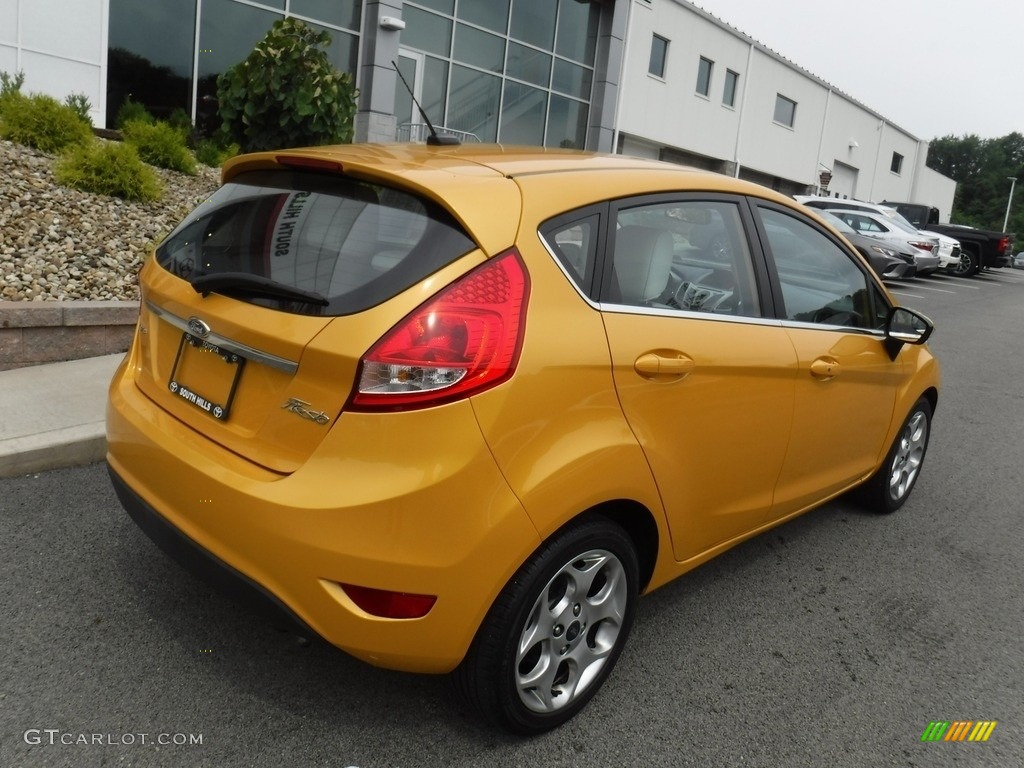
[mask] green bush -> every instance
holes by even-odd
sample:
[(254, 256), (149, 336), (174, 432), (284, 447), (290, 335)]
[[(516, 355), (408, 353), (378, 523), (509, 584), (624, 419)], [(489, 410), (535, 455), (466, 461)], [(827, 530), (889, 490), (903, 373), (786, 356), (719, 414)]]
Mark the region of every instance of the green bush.
[(350, 75), (334, 68), (325, 50), (331, 39), (328, 33), (315, 31), (298, 19), (289, 18), (276, 21), (266, 36), (245, 59), (220, 76), (217, 82), (217, 95), (224, 139), (239, 144), (246, 152), (286, 147), (352, 142), (357, 92)]
[(9, 75), (6, 71), (0, 71), (0, 120), (6, 103), (15, 101), (22, 96), (20, 91), (25, 79), (24, 71), (19, 71), (13, 76)]
[(115, 119), (115, 127), (118, 129), (123, 129), (125, 124), (131, 122), (139, 122), (151, 124), (156, 120), (143, 104), (133, 101), (129, 96), (121, 105)]
[(201, 163), (209, 167), (218, 168), (227, 160), (240, 153), (240, 147), (236, 144), (232, 144), (226, 147), (221, 144), (217, 139), (202, 139), (197, 144), (195, 150), (196, 160)]
[(71, 108), (81, 120), (91, 128), (92, 126), (92, 121), (89, 113), (92, 106), (90, 101), (84, 93), (74, 93), (67, 96), (64, 103), (67, 107)]
[(185, 136), (167, 123), (160, 121), (151, 124), (143, 122), (130, 121), (121, 126), (125, 142), (134, 146), (143, 161), (156, 166), (192, 175), (195, 175), (195, 158), (187, 148)]
[(74, 146), (65, 151), (58, 159), (54, 166), (55, 177), (58, 183), (88, 192), (116, 196), (128, 200), (147, 201), (159, 199), (162, 193), (162, 187), (154, 171), (143, 163), (132, 145), (118, 142), (103, 142), (94, 140), (88, 144)]
[(192, 133), (194, 126), (188, 113), (183, 108), (179, 107), (172, 111), (167, 120), (168, 124), (180, 133), (187, 138)]
[(0, 71), (0, 97), (11, 93), (15, 93), (19, 92), (24, 83), (25, 75), (23, 71), (19, 71), (13, 76), (9, 75), (6, 71)]
[(47, 153), (55, 153), (73, 144), (85, 144), (92, 140), (92, 133), (88, 124), (83, 122), (72, 108), (61, 104), (54, 98), (39, 93), (26, 97), (14, 92), (4, 97), (3, 109), (0, 115), (0, 136), (13, 142), (33, 147)]

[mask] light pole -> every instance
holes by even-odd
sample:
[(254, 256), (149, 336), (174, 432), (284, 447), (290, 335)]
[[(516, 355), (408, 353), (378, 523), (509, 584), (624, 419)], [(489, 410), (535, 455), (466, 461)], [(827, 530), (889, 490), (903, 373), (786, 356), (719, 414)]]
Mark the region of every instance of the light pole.
[(1006, 177), (1007, 180), (1011, 180), (1011, 190), (1010, 190), (1008, 202), (1004, 219), (1003, 232), (1006, 232), (1013, 198), (1016, 177)]

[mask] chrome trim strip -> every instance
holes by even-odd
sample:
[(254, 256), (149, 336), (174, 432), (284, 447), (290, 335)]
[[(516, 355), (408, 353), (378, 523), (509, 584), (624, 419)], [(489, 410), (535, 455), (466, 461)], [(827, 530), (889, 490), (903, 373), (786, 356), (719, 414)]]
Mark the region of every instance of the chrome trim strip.
[(846, 326), (788, 320), (783, 320), (781, 323), (782, 327), (789, 328), (809, 330), (837, 331), (851, 334), (869, 336), (884, 340), (886, 337), (884, 330), (878, 329), (869, 329)]
[(785, 319), (742, 316), (708, 312), (698, 312), (679, 310), (668, 308), (646, 307), (608, 303), (596, 305), (600, 311), (610, 313), (656, 316), (776, 327), (797, 329), (827, 331), (838, 331), (852, 334), (870, 336), (885, 340), (885, 334), (883, 330), (789, 320)]
[(688, 311), (669, 308), (647, 307), (609, 303), (603, 303), (597, 306), (603, 312), (621, 314), (630, 314), (667, 317), (685, 319), (779, 327), (783, 325), (783, 321), (776, 318), (769, 318), (722, 314), (722, 313)]
[(612, 303), (608, 302), (596, 303), (586, 295), (558, 257), (542, 233), (538, 232), (538, 238), (559, 270), (563, 273), (581, 298), (591, 307), (596, 310), (609, 313), (657, 316), (787, 328), (814, 330), (841, 331), (854, 334), (871, 336), (881, 340), (885, 340), (885, 332), (881, 330), (856, 328), (852, 327), (795, 321), (785, 319), (730, 315), (708, 312), (696, 312), (667, 308), (645, 307)]
[[(204, 339), (211, 344), (231, 352), (238, 354), (247, 359), (282, 371), (290, 375), (297, 371), (298, 363), (256, 349), (241, 343), (234, 341), (211, 331)], [(188, 325), (188, 320), (179, 317), (159, 307), (150, 300), (146, 300), (146, 308), (159, 318), (185, 333), (192, 335)]]

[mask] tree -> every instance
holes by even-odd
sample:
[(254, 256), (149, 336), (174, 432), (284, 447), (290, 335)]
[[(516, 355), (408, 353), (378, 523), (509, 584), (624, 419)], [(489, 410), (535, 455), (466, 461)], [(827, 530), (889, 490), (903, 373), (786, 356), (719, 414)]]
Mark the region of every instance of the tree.
[(288, 18), (276, 22), (245, 60), (234, 66), (218, 78), (217, 90), (222, 129), (226, 141), (238, 143), (244, 151), (258, 151), (289, 147), (352, 142), (357, 93), (350, 75), (334, 68), (324, 49), (332, 40), (327, 32), (316, 32), (300, 20)]
[(954, 222), (994, 230), (1002, 230), (1011, 188), (1010, 178), (1016, 178), (1018, 182), (1007, 227), (1008, 231), (1024, 233), (1024, 167), (1024, 135), (1015, 132), (999, 138), (983, 140), (974, 134), (958, 138), (951, 135), (936, 139), (930, 143), (927, 166), (955, 180), (958, 184), (951, 217)]

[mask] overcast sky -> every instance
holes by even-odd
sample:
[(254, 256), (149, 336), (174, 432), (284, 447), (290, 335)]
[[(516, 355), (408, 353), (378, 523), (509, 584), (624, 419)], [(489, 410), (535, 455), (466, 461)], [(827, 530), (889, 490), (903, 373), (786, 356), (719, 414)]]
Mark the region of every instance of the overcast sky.
[(693, 0), (699, 6), (922, 139), (973, 134), (989, 139), (1024, 129), (1024, 0), (971, 0), (967, 3), (938, 0), (777, 0)]

